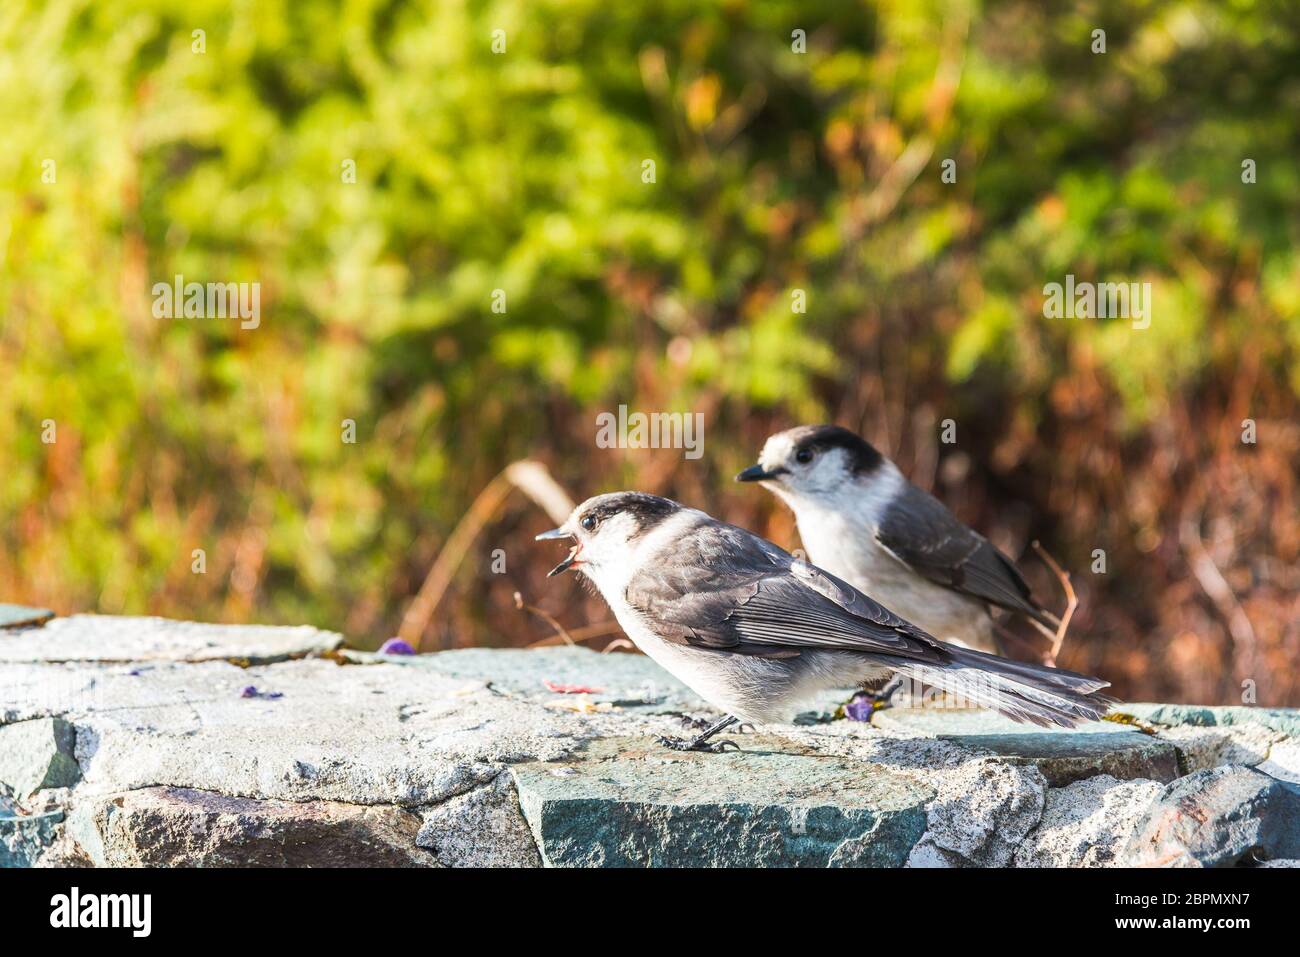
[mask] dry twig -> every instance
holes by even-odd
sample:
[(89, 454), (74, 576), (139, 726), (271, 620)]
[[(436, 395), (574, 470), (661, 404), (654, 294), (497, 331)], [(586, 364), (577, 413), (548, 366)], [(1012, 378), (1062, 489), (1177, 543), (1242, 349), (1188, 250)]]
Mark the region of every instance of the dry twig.
[(510, 465), (492, 480), (478, 496), (450, 534), (430, 569), (418, 593), (403, 617), (398, 636), (419, 651), (428, 625), (447, 588), (473, 542), (500, 508), (513, 489), (517, 488), (529, 495), (558, 524), (566, 519), (575, 505), (540, 462), (525, 460)]
[(1049, 663), (1055, 668), (1072, 617), (1078, 605), (1078, 601), (1069, 576), (1036, 539), (1031, 545), (1056, 576), (1064, 592), (1067, 603), (1065, 611), (1060, 618), (1057, 630), (1052, 640)]
[(1216, 611), (1223, 619), (1234, 646), (1234, 659), (1239, 671), (1248, 677), (1256, 672), (1257, 637), (1252, 623), (1235, 592), (1205, 546), (1198, 529), (1198, 520), (1185, 516), (1180, 527), (1180, 542), (1186, 554), (1190, 569), (1199, 586), (1210, 599)]
[[(520, 592), (516, 591), (513, 596), (516, 608), (533, 613), (547, 622), (569, 646), (576, 646), (576, 640), (552, 615), (537, 607), (525, 603)], [(547, 643), (551, 643), (553, 639), (542, 639)], [(533, 643), (530, 647), (534, 647), (541, 643)]]

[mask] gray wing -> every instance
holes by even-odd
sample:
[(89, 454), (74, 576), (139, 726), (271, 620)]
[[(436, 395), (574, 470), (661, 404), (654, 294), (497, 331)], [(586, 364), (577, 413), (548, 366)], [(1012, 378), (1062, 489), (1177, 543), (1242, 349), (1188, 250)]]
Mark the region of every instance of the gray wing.
[(932, 582), (966, 594), (1005, 609), (1025, 614), (1054, 629), (1058, 622), (1033, 599), (1030, 589), (1013, 562), (983, 537), (963, 524), (938, 500), (909, 483), (904, 490), (886, 509), (876, 534), (876, 541), (893, 556)]
[(948, 660), (948, 654), (937, 640), (842, 581), (742, 529), (705, 519), (674, 542), (671, 556), (634, 576), (624, 597), (664, 640), (696, 647), (764, 657), (791, 657), (810, 649), (851, 651), (937, 663)]

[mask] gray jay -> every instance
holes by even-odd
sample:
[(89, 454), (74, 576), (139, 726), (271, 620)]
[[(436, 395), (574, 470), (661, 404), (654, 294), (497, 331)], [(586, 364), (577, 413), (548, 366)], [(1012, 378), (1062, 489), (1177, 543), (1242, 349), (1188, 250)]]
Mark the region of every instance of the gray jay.
[(592, 497), (577, 507), (563, 525), (537, 539), (574, 539), (571, 551), (549, 574), (577, 569), (599, 590), (629, 638), (647, 655), (727, 715), (694, 740), (660, 739), (677, 750), (719, 750), (708, 739), (737, 720), (759, 723), (788, 720), (807, 696), (822, 689), (881, 685), (895, 672), (1020, 721), (1069, 727), (1102, 716), (1113, 699), (1098, 694), (1108, 683), (1097, 678), (1010, 660), (940, 641), (834, 576), (751, 533), (664, 498), (636, 492), (619, 492)]
[(738, 481), (760, 483), (792, 508), (804, 547), (813, 562), (880, 600), (898, 614), (940, 638), (983, 651), (997, 651), (991, 606), (1024, 616), (1051, 638), (1060, 621), (1037, 602), (1012, 560), (963, 523), (934, 497), (908, 482), (895, 464), (854, 433), (833, 425), (800, 426), (769, 437), (756, 464), (736, 475)]

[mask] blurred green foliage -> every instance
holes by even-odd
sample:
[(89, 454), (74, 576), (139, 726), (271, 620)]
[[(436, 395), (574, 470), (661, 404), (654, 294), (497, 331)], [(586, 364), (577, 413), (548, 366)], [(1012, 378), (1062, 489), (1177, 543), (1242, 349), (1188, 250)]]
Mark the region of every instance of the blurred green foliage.
[[(1139, 634), (1212, 633), (1198, 668), (1249, 669), (1206, 596), (1188, 591), (1177, 531), (1192, 503), (1219, 498), (1191, 488), (1201, 460), (1229, 455), (1245, 415), (1270, 423), (1269, 538), (1239, 544), (1227, 565), (1261, 552), (1286, 560), (1300, 534), (1271, 510), (1292, 505), (1300, 367), (1300, 22), (1289, 4), (1124, 0), (1070, 4), (933, 2), (390, 2), (375, 0), (8, 0), (0, 19), (0, 462), (0, 592), (55, 608), (314, 623), (377, 641), (391, 633), (442, 542), (478, 491), (510, 460), (538, 455), (578, 497), (620, 485), (650, 486), (788, 537), (771, 505), (725, 485), (774, 425), (831, 418), (859, 428), (909, 466), (940, 454), (925, 423), (953, 417), (972, 467), (955, 502), (968, 518), (1024, 538), (1001, 504), (1028, 502), (1033, 528), (1081, 568), (1101, 538), (1120, 573), (1097, 591), (1095, 630), (1131, 647)], [(507, 616), (508, 595), (540, 562), (511, 515), (492, 533), (514, 563), (509, 584), (467, 568), (436, 625), (441, 643), (535, 639), (537, 623)], [(623, 402), (640, 409), (708, 410), (705, 463), (594, 448), (594, 414)], [(1151, 281), (1156, 315), (1147, 331), (1122, 320), (1045, 320), (1042, 287), (1071, 273), (1082, 281)], [(153, 318), (150, 287), (180, 273), (189, 281), (260, 282), (262, 323)], [(1165, 696), (1227, 693), (1180, 678), (1144, 681), (1162, 651), (1106, 661), (1130, 687)], [(1295, 661), (1300, 631), (1285, 622), (1258, 641)], [(1283, 616), (1288, 585), (1255, 567), (1238, 586), (1276, 585)], [(1162, 618), (1164, 601), (1200, 602), (1201, 618)], [(207, 574), (191, 574), (194, 548), (206, 549)], [(343, 419), (357, 422), (357, 444), (340, 441)], [(807, 314), (791, 311), (793, 290), (807, 290)], [(956, 183), (941, 181), (942, 160), (956, 160)], [(1257, 183), (1242, 183), (1244, 159), (1256, 163)]]

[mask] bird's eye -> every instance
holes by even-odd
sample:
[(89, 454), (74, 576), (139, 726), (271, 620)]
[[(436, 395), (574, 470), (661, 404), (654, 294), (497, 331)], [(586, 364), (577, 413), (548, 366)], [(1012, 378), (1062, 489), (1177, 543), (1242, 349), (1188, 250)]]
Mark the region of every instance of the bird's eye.
[(808, 464), (813, 460), (814, 454), (811, 449), (803, 448), (796, 451), (795, 460), (800, 464)]
[(583, 529), (589, 532), (594, 530), (598, 523), (597, 519), (592, 515), (588, 514), (581, 519), (579, 523)]

